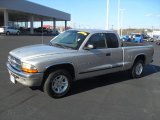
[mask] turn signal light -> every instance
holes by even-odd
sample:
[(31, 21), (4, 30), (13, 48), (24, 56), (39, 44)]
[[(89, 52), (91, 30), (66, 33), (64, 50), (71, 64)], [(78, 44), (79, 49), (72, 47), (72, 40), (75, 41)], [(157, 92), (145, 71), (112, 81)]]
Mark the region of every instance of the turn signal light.
[(37, 73), (38, 71), (39, 70), (33, 69), (34, 70), (30, 69), (22, 68), (23, 71), (29, 73)]

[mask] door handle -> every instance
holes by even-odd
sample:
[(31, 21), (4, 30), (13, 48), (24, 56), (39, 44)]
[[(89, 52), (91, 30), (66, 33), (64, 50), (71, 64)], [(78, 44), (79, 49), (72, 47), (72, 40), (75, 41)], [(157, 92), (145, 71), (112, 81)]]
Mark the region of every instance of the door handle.
[(106, 53), (106, 56), (111, 56), (111, 53)]

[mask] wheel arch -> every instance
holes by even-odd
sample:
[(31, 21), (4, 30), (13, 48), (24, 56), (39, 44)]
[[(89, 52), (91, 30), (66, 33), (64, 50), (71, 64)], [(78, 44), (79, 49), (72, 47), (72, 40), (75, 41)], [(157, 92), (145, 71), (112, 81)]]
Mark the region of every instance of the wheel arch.
[(133, 65), (139, 60), (142, 60), (145, 65), (146, 60), (146, 56), (144, 54), (140, 54), (136, 56), (134, 60)]
[(59, 69), (63, 69), (69, 71), (69, 73), (71, 73), (72, 80), (76, 79), (75, 78), (75, 69), (73, 65), (74, 64), (68, 63), (63, 63), (61, 64), (52, 65), (48, 67), (47, 67), (45, 71), (44, 72), (42, 83), (41, 85), (43, 85), (45, 83), (46, 79), (50, 73), (54, 71)]
[(133, 62), (133, 64), (130, 70), (130, 74), (132, 78), (138, 78), (142, 76), (143, 67), (141, 72), (142, 73), (138, 74), (135, 72), (136, 68), (136, 64), (137, 66), (140, 61), (142, 65), (142, 68), (145, 63), (146, 59), (146, 58), (144, 54), (140, 54), (136, 56)]
[(7, 29), (6, 34), (9, 33), (10, 35), (10, 30), (9, 32)]

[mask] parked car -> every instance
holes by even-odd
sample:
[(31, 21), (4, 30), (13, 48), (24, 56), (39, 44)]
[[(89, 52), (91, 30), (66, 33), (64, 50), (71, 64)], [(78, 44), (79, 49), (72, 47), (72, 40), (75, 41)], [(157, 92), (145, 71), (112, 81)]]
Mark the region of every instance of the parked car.
[(149, 39), (151, 37), (149, 35), (145, 34), (141, 34), (144, 40), (145, 39)]
[(156, 40), (154, 38), (150, 37), (149, 38), (145, 40), (148, 42), (154, 42)]
[(156, 44), (159, 45), (160, 45), (160, 35), (157, 39)]
[(56, 35), (58, 35), (60, 33), (57, 29), (53, 29), (52, 31), (51, 29), (51, 34)]
[(6, 26), (1, 26), (0, 29), (0, 34), (4, 34), (8, 35), (13, 34), (19, 35), (20, 33), (20, 31), (14, 27)]
[(144, 42), (143, 37), (142, 35), (138, 34), (131, 34), (131, 41), (135, 43), (143, 43)]
[(18, 29), (21, 33), (25, 33), (28, 32), (28, 28), (23, 27), (19, 27), (19, 29)]
[(160, 45), (160, 41), (159, 41), (155, 43), (158, 45)]
[(42, 33), (48, 33), (46, 34), (51, 33), (51, 30), (44, 27), (37, 27), (39, 28), (35, 28), (34, 31), (35, 32), (40, 33), (44, 32)]
[(86, 29), (82, 30), (76, 29), (72, 29), (64, 32), (51, 40), (49, 44), (41, 44), (29, 46), (18, 48), (9, 52), (7, 67), (10, 75), (10, 80), (14, 83), (18, 82), (26, 86), (41, 86), (46, 93), (50, 96), (55, 98), (59, 98), (65, 96), (69, 91), (75, 80), (77, 80), (106, 74), (120, 71), (124, 71), (128, 70), (132, 78), (138, 78), (142, 76), (144, 65), (148, 64), (153, 61), (154, 46), (150, 45), (146, 46), (143, 44), (135, 44), (131, 46), (127, 46), (123, 45), (117, 33), (113, 31), (99, 30), (88, 30)]
[(124, 42), (131, 42), (131, 39), (129, 35), (123, 35), (125, 36), (121, 36), (120, 39)]

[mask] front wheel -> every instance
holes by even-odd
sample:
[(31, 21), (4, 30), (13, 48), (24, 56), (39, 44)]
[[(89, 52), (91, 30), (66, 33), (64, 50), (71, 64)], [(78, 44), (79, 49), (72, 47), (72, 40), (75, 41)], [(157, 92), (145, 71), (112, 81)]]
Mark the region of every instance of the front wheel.
[(130, 71), (130, 73), (132, 78), (139, 78), (143, 75), (142, 74), (144, 67), (144, 62), (141, 60), (137, 60), (134, 64)]
[(43, 88), (45, 93), (46, 93), (50, 96), (54, 98), (58, 98), (63, 97), (68, 93), (71, 87), (71, 83), (72, 79), (71, 75), (65, 70), (55, 70), (54, 72), (50, 73), (47, 79), (46, 80)]

